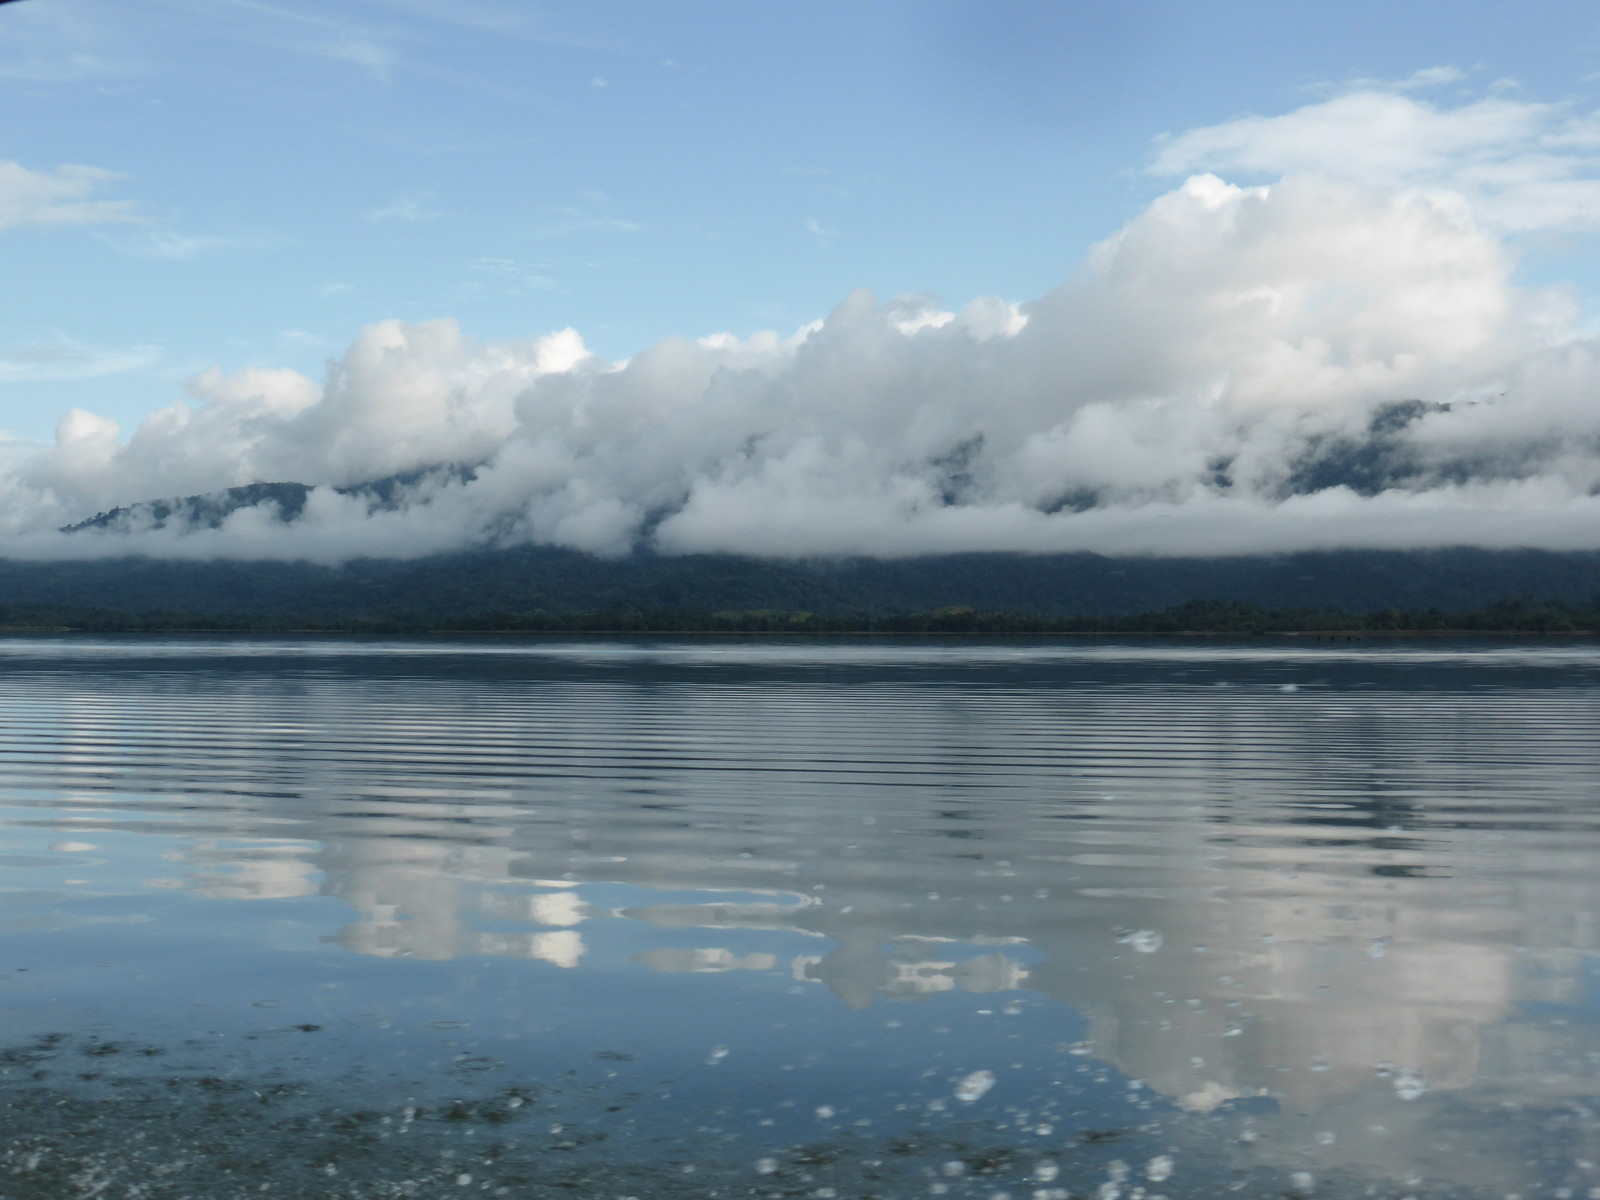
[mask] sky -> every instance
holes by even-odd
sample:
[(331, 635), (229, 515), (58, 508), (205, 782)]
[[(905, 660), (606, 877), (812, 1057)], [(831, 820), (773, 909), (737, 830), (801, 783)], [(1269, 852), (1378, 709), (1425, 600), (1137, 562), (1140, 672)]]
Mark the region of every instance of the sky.
[[(1600, 545), (1600, 356), (1592, 339), (1600, 276), (1600, 9), (1589, 3), (1180, 4), (1158, 0), (540, 4), (497, 0), (17, 0), (0, 11), (0, 554), (125, 552), (313, 557), (423, 553), (486, 540), (546, 541), (593, 551), (904, 554), (975, 548), (1201, 553), (1354, 545)], [(247, 511), (220, 530), (126, 527), (116, 539), (51, 531), (116, 505), (272, 479), (321, 485), (298, 524)], [(419, 482), (398, 513), (332, 488), (435, 467), (472, 467)], [(1395, 403), (1421, 401), (1393, 433)]]

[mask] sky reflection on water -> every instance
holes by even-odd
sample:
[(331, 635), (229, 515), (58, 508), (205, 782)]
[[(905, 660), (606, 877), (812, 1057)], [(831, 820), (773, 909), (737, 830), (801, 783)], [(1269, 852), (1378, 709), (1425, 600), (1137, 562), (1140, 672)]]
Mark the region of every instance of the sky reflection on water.
[[(8, 1044), (54, 1029), (105, 1028), (158, 1041), (206, 1027), (222, 1062), (282, 1014), (326, 1031), (313, 1067), (358, 1062), (416, 1076), (443, 1060), (546, 1075), (604, 1054), (623, 1080), (672, 1072), (677, 1105), (750, 1110), (735, 1155), (789, 1138), (820, 1109), (883, 1127), (979, 1115), (1036, 1156), (1063, 1138), (1139, 1125), (1139, 1154), (1211, 1152), (1213, 1175), (1233, 1165), (1322, 1181), (1463, 1189), (1461, 1195), (1600, 1186), (1600, 966), (1599, 655), (1588, 643), (1328, 647), (1194, 644), (430, 644), (135, 641), (10, 642), (0, 648), (0, 922), (13, 962), (0, 983), (0, 1024)], [(968, 1103), (952, 1093), (973, 1070), (994, 1071), (994, 1089)]]

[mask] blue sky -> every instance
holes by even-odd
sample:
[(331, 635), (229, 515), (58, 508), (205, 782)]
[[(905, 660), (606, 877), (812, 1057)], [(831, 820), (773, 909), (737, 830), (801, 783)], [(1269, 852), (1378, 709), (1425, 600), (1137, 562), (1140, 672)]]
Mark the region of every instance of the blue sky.
[[(1592, 95), (1600, 62), (1600, 10), (1588, 2), (1532, 5), (1077, 2), (1023, 3), (573, 3), (254, 0), (29, 0), (0, 7), (0, 157), (40, 172), (75, 163), (114, 173), (91, 191), (124, 219), (15, 227), (0, 233), (0, 428), (43, 439), (74, 404), (131, 424), (182, 393), (184, 379), (205, 366), (288, 365), (316, 374), (368, 321), (455, 316), (477, 337), (500, 338), (575, 326), (598, 353), (620, 359), (663, 336), (792, 329), (824, 314), (852, 288), (935, 293), (954, 306), (985, 293), (1026, 300), (1062, 281), (1087, 250), (1173, 183), (1146, 173), (1155, 138), (1249, 113), (1280, 114), (1351, 78), (1394, 80), (1440, 64), (1462, 68), (1469, 88), (1512, 77), (1545, 102)], [(1544, 258), (1583, 256), (1569, 243)]]
[[(615, 554), (646, 541), (660, 550), (892, 554), (980, 548), (1204, 553), (1318, 546), (1456, 544), (1592, 546), (1600, 533), (1600, 357), (1592, 299), (1600, 285), (1600, 5), (1075, 1), (527, 4), (508, 0), (18, 0), (0, 15), (0, 533), (13, 553), (50, 553), (50, 530), (115, 505), (266, 480), (337, 486), (451, 463), (482, 468), (471, 488), (442, 481), (399, 518), (326, 496), (284, 542), (277, 523), (180, 538), (160, 553), (411, 554), (507, 536)], [(1398, 400), (1425, 402), (1372, 496), (1305, 465), (1367, 436), (1375, 413)]]

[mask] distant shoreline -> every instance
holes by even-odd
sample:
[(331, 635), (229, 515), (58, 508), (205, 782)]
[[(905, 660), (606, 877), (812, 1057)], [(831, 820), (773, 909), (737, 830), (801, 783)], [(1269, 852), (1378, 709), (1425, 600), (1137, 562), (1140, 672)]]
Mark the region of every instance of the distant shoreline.
[(0, 636), (163, 634), (386, 636), (516, 636), (520, 635), (737, 637), (741, 636), (822, 637), (1269, 637), (1332, 642), (1371, 638), (1494, 638), (1536, 636), (1589, 637), (1600, 633), (1600, 600), (1587, 606), (1561, 601), (1511, 600), (1468, 612), (1386, 609), (1366, 613), (1337, 610), (1269, 609), (1237, 602), (1195, 601), (1163, 610), (1132, 615), (1052, 617), (1029, 611), (981, 610), (958, 605), (911, 613), (820, 614), (767, 609), (706, 611), (632, 608), (567, 612), (496, 612), (445, 617), (399, 611), (381, 615), (315, 616), (303, 613), (209, 614), (162, 611), (139, 612), (32, 604), (0, 604)]

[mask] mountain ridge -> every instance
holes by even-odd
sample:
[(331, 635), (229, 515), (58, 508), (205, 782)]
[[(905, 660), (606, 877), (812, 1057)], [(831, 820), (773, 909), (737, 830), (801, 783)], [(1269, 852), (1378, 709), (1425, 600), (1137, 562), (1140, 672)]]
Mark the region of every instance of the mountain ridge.
[(302, 516), (309, 495), (319, 486), (328, 486), (333, 493), (367, 501), (369, 512), (397, 510), (419, 487), (452, 481), (466, 483), (476, 478), (476, 467), (457, 465), (434, 465), (347, 486), (315, 485), (291, 481), (260, 482), (208, 492), (136, 501), (60, 527), (59, 532), (69, 534), (96, 532), (113, 535), (164, 529), (176, 525), (186, 530), (220, 528), (227, 518), (241, 509), (274, 506), (279, 520), (290, 525)]

